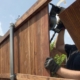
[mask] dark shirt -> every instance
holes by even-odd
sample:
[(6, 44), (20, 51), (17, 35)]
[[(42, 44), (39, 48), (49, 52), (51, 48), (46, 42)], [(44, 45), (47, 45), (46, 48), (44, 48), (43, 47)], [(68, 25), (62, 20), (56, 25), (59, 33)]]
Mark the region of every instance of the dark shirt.
[(75, 45), (70, 45), (66, 44), (65, 46), (65, 50), (67, 54), (68, 59), (67, 62), (66, 66), (68, 69), (75, 70), (80, 70), (80, 53)]
[(71, 45), (67, 44), (65, 46), (65, 50), (67, 54), (67, 57), (69, 57), (73, 52), (78, 50), (76, 46), (75, 45)]

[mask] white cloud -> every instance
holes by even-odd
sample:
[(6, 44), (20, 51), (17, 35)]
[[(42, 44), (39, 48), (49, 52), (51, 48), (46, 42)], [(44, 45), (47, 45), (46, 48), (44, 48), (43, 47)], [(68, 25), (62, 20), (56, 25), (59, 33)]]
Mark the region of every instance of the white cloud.
[(3, 36), (4, 35), (2, 30), (1, 23), (0, 21), (0, 36)]

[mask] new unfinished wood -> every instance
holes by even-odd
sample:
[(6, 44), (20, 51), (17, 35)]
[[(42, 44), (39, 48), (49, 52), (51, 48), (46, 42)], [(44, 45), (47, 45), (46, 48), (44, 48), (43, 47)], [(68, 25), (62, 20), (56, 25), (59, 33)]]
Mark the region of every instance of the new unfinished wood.
[(60, 17), (60, 18), (64, 24), (66, 28), (71, 36), (76, 45), (79, 50), (80, 50), (80, 0), (78, 0), (75, 2), (69, 7), (59, 15)]
[(17, 80), (73, 80), (75, 79), (71, 79), (61, 78), (50, 77), (42, 76), (34, 75), (22, 74), (17, 74), (16, 77)]

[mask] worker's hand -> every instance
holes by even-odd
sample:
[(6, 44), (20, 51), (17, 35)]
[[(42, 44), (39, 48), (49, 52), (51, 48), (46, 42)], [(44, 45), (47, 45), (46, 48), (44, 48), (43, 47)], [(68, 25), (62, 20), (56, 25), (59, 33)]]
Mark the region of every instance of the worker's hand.
[(59, 23), (58, 22), (56, 29), (55, 27), (55, 32), (59, 33), (61, 31), (65, 29), (64, 25), (60, 20)]
[(52, 72), (56, 73), (60, 67), (54, 60), (53, 58), (47, 58), (45, 62), (45, 68), (51, 71)]

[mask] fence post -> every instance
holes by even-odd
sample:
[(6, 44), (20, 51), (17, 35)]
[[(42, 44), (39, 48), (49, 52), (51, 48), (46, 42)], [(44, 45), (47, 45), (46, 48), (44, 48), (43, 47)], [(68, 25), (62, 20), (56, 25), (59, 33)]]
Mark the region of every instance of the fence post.
[(13, 41), (14, 37), (13, 39), (14, 35), (13, 33), (14, 25), (12, 22), (10, 25), (10, 79), (13, 80), (14, 80), (14, 49), (12, 48), (14, 48), (13, 44), (14, 40)]

